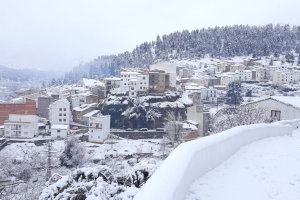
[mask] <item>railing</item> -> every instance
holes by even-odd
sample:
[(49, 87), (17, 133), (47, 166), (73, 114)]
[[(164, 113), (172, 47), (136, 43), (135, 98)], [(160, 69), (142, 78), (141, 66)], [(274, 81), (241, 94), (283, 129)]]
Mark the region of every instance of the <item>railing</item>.
[(192, 183), (201, 176), (219, 165), (240, 149), (241, 147), (261, 139), (269, 137), (287, 135), (291, 134), (294, 129), (300, 127), (300, 120), (292, 120), (290, 121), (283, 121), (270, 124), (258, 124), (236, 127), (217, 134), (205, 137), (179, 145), (169, 156), (136, 195), (135, 200), (151, 200), (155, 199), (170, 200), (181, 200), (185, 198), (187, 190)]

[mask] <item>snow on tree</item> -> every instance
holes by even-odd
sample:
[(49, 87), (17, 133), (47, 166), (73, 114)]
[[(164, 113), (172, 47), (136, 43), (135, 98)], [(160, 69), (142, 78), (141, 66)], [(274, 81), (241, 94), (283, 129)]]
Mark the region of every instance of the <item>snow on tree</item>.
[(221, 132), (228, 129), (238, 126), (247, 125), (251, 124), (268, 122), (271, 120), (267, 118), (266, 119), (265, 112), (266, 114), (266, 109), (257, 106), (251, 103), (249, 104), (243, 105), (236, 108), (228, 107), (220, 110), (213, 116), (212, 123), (212, 131), (215, 133)]
[(122, 67), (140, 67), (147, 68), (152, 64), (158, 61), (171, 59), (196, 58), (202, 58), (206, 55), (227, 57), (236, 56), (247, 56), (252, 55), (255, 57), (268, 56), (272, 54), (277, 57), (281, 54), (295, 50), (296, 54), (300, 52), (299, 38), (300, 34), (300, 30), (299, 26), (290, 27), (289, 25), (275, 25), (270, 24), (263, 26), (258, 26), (238, 25), (221, 27), (217, 27), (190, 31), (184, 30), (181, 32), (178, 31), (167, 35), (157, 36), (156, 40), (152, 42), (145, 42), (139, 45), (130, 52), (121, 53), (117, 55), (101, 56), (88, 63), (82, 64), (76, 67), (64, 77), (66, 82), (72, 82), (77, 81), (84, 76), (89, 77), (99, 76), (100, 78), (106, 76), (117, 76)]
[(65, 142), (65, 148), (61, 155), (60, 156), (60, 162), (62, 166), (65, 166), (70, 168), (73, 167), (78, 167), (82, 165), (84, 161), (85, 155), (85, 149), (84, 145), (80, 143), (79, 139), (74, 137), (70, 137), (72, 138), (68, 138)]
[(226, 104), (236, 106), (240, 105), (243, 100), (242, 96), (242, 92), (241, 83), (239, 82), (231, 82), (228, 87), (228, 90), (226, 94)]

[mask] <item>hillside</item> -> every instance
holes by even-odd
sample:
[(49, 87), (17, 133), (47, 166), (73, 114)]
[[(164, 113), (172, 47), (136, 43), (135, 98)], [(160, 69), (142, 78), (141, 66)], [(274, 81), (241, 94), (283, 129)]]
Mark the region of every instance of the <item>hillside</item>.
[(276, 25), (269, 24), (264, 26), (256, 26), (240, 25), (200, 29), (189, 31), (186, 30), (157, 37), (155, 41), (145, 42), (139, 45), (130, 52), (126, 52), (116, 55), (100, 56), (92, 61), (76, 67), (70, 72), (65, 75), (65, 82), (72, 82), (76, 81), (82, 77), (102, 77), (110, 75), (117, 75), (121, 67), (146, 67), (156, 62), (174, 59), (193, 59), (202, 58), (208, 55), (212, 57), (222, 57), (245, 56), (252, 55), (253, 57), (268, 56), (272, 54), (276, 57), (280, 54), (287, 54), (293, 51), (300, 53), (300, 26)]
[(50, 82), (52, 78), (56, 78), (60, 75), (57, 73), (42, 71), (34, 69), (15, 69), (3, 66), (0, 66), (0, 101), (6, 101), (11, 99), (12, 98), (16, 97), (15, 92), (19, 90), (26, 90), (30, 88), (35, 88), (40, 86), (44, 83), (46, 83)]
[(34, 69), (15, 69), (3, 66), (0, 66), (0, 80), (6, 80), (19, 82), (34, 81), (40, 82), (50, 80), (52, 78), (57, 76), (57, 74), (50, 73), (45, 71), (42, 71)]

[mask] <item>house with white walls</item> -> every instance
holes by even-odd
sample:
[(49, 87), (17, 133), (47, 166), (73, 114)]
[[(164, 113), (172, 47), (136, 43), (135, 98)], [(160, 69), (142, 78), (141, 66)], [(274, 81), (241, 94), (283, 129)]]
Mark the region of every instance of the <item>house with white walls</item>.
[(55, 124), (51, 126), (51, 138), (54, 139), (62, 139), (67, 138), (69, 131), (69, 125), (61, 124)]
[(38, 116), (34, 115), (25, 115), (13, 114), (9, 114), (9, 119), (4, 122), (4, 136), (8, 138), (32, 138), (38, 135)]
[(50, 104), (49, 109), (49, 120), (51, 124), (51, 125), (58, 124), (62, 124), (69, 125), (72, 118), (70, 108), (70, 102), (66, 99), (60, 99)]
[(254, 108), (259, 109), (264, 111), (264, 116), (260, 116), (266, 120), (273, 121), (287, 120), (296, 119), (300, 118), (300, 97), (298, 96), (272, 96), (272, 97), (260, 100), (243, 105), (244, 106), (251, 106)]
[(246, 82), (251, 81), (253, 81), (252, 75), (252, 71), (250, 70), (241, 70), (237, 71), (239, 72), (239, 77), (240, 81)]
[(217, 100), (219, 95), (218, 90), (212, 87), (209, 87), (207, 88), (203, 86), (195, 84), (196, 83), (187, 83), (184, 89), (188, 94), (196, 93), (200, 93), (201, 95), (201, 101), (209, 103), (209, 102), (214, 103), (212, 102), (217, 102)]
[(147, 72), (129, 71), (121, 71), (121, 75), (120, 90), (127, 93), (130, 96), (136, 96), (141, 94), (145, 94), (148, 91), (149, 87), (149, 75)]
[(254, 68), (256, 76), (255, 80), (261, 82), (265, 82), (269, 81), (271, 77), (270, 72), (270, 67), (258, 67)]
[(66, 138), (68, 134), (69, 130), (69, 126), (71, 119), (72, 121), (72, 116), (70, 108), (70, 102), (66, 99), (61, 99), (52, 103), (49, 107), (49, 118), (51, 125), (51, 137), (55, 139), (58, 138)]
[(220, 85), (223, 85), (228, 86), (229, 84), (230, 83), (235, 81), (239, 81), (240, 80), (240, 76), (238, 72), (226, 72), (228, 73), (223, 73), (219, 75), (220, 79)]
[(108, 78), (104, 78), (105, 88), (106, 86), (106, 91), (109, 92), (114, 89), (117, 88), (119, 88), (121, 84), (121, 78), (117, 77), (106, 77)]
[(110, 132), (110, 115), (97, 115), (99, 116), (90, 117), (89, 120), (89, 141), (92, 142), (101, 143), (105, 141), (108, 137)]

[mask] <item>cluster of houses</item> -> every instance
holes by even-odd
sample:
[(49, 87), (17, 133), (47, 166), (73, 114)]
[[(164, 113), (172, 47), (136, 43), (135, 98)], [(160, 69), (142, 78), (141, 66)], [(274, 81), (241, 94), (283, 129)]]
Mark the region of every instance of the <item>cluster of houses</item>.
[(60, 91), (54, 94), (42, 94), (38, 93), (16, 101), (5, 103), (0, 103), (0, 136), (8, 138), (12, 138), (27, 139), (39, 136), (46, 136), (50, 134), (51, 138), (55, 139), (66, 138), (71, 134), (78, 133), (79, 130), (85, 129), (89, 134), (89, 141), (96, 142), (103, 142), (108, 136), (110, 132), (110, 116), (105, 116), (101, 115), (99, 110), (97, 110), (97, 105), (105, 96), (103, 88), (104, 86), (102, 82), (92, 79), (83, 79), (81, 85), (64, 91)]
[[(84, 129), (89, 133), (89, 141), (96, 142), (102, 142), (107, 138), (110, 131), (110, 116), (102, 116), (98, 107), (109, 94), (128, 96), (134, 97), (148, 95), (163, 95), (166, 90), (180, 91), (192, 101), (194, 105), (187, 109), (186, 129), (196, 129), (204, 135), (208, 132), (210, 112), (202, 105), (207, 104), (214, 106), (218, 105), (223, 100), (226, 89), (230, 83), (234, 81), (251, 82), (271, 82), (275, 84), (295, 83), (300, 81), (300, 71), (294, 67), (270, 66), (265, 66), (255, 63), (240, 63), (225, 61), (211, 64), (192, 64), (162, 63), (151, 65), (149, 69), (129, 68), (121, 70), (119, 77), (107, 77), (100, 80), (83, 78), (79, 85), (74, 86), (54, 87), (46, 91), (26, 95), (26, 98), (13, 100), (13, 102), (0, 104), (0, 136), (11, 138), (32, 138), (42, 134), (50, 133), (52, 138), (65, 138), (69, 135)], [(299, 97), (290, 97), (290, 99), (271, 98), (252, 103), (256, 103), (267, 108), (268, 112), (266, 115), (277, 120), (288, 119), (298, 117), (300, 107), (295, 106), (294, 100)], [(291, 112), (292, 117), (286, 117), (286, 112), (292, 109), (296, 110)], [(277, 104), (280, 108), (272, 108)]]

